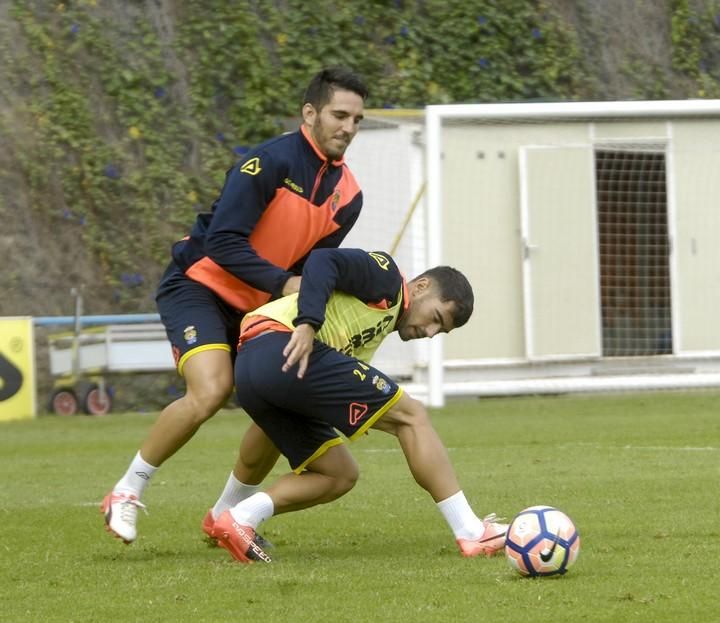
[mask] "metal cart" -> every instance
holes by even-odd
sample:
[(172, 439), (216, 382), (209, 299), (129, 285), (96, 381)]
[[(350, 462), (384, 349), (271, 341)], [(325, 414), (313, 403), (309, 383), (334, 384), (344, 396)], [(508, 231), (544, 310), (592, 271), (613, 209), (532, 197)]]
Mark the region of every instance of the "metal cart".
[(162, 323), (144, 323), (140, 324), (121, 324), (84, 328), (74, 331), (49, 335), (50, 374), (54, 377), (53, 389), (50, 399), (50, 410), (61, 415), (71, 415), (81, 411), (93, 415), (102, 415), (111, 411), (112, 399), (108, 392), (103, 375), (107, 373), (131, 373), (164, 371), (175, 369), (171, 348)]

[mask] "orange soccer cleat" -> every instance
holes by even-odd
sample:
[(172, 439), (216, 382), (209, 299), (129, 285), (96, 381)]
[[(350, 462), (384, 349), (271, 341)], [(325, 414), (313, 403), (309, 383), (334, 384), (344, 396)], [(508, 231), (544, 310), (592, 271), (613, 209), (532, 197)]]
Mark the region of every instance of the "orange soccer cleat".
[(212, 514), (212, 509), (209, 509), (204, 517), (202, 522), (201, 527), (204, 533), (214, 541), (215, 538), (213, 534), (213, 530), (215, 525), (215, 520)]
[(508, 528), (508, 524), (497, 523), (495, 513), (487, 516), (482, 520), (486, 530), (480, 538), (472, 540), (468, 539), (457, 539), (458, 546), (463, 557), (474, 557), (480, 555), (484, 555), (489, 557), (503, 551), (505, 544), (505, 539)]
[(239, 524), (232, 516), (230, 511), (225, 511), (215, 520), (212, 535), (217, 541), (219, 546), (227, 550), (235, 560), (244, 563), (259, 561), (269, 563), (273, 560), (256, 541), (256, 532), (251, 526)]
[[(204, 533), (216, 544), (216, 539), (213, 533), (215, 523), (215, 519), (212, 514), (212, 509), (209, 509), (203, 519), (201, 526)], [(256, 532), (254, 542), (262, 549), (268, 549), (273, 547), (272, 543)]]

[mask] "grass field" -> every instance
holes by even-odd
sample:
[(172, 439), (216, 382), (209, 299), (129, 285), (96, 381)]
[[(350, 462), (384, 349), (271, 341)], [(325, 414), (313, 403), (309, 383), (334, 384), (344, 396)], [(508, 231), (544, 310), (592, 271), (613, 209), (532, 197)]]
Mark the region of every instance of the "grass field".
[(207, 545), (198, 526), (220, 491), (233, 464), (236, 446), (249, 420), (241, 411), (224, 411), (205, 425), (191, 442), (157, 474), (144, 499), (151, 513), (140, 517), (140, 538), (129, 547), (105, 534), (97, 503), (124, 470), (152, 422), (152, 416), (132, 414), (93, 418), (44, 417), (35, 421), (0, 424), (0, 460), (2, 491), (0, 510), (0, 621), (253, 621), (264, 622), (367, 621), (607, 622), (720, 621), (717, 579), (720, 543), (720, 395), (711, 393), (666, 393), (653, 395), (492, 399), (455, 402), (432, 417), (447, 446), (469, 500), (479, 515), (494, 511), (508, 518), (527, 505), (550, 504), (572, 516), (582, 537), (581, 557), (566, 577), (525, 580), (512, 571), (503, 557), (462, 560), (446, 525), (429, 497), (413, 483), (394, 438), (375, 432), (351, 446), (363, 473), (353, 492), (333, 504), (270, 519), (261, 530), (275, 544), (273, 564), (245, 566), (233, 562), (225, 551)]

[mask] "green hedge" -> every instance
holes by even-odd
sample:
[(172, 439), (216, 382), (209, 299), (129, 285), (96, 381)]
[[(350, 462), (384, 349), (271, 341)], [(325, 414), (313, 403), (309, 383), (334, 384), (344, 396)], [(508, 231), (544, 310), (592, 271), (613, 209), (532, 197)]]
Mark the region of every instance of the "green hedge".
[[(0, 128), (15, 152), (15, 166), (28, 184), (28, 208), (45, 218), (72, 221), (119, 297), (114, 303), (129, 311), (156, 284), (142, 282), (146, 266), (166, 263), (169, 243), (187, 231), (196, 210), (206, 209), (215, 197), (228, 167), (246, 147), (281, 131), (283, 119), (299, 113), (301, 92), (310, 76), (325, 64), (348, 64), (364, 74), (372, 88), (368, 107), (418, 107), (435, 103), (594, 98), (592, 76), (572, 29), (544, 2), (535, 0), (439, 0), (340, 2), (212, 0), (98, 2), (91, 0), (60, 3), (14, 0), (1, 33), (0, 56), (4, 66), (0, 95), (14, 106), (12, 124), (5, 119)], [(713, 16), (694, 14), (687, 0), (672, 1), (673, 69), (695, 84), (699, 93), (715, 95), (718, 84), (703, 65), (704, 50), (714, 56)]]

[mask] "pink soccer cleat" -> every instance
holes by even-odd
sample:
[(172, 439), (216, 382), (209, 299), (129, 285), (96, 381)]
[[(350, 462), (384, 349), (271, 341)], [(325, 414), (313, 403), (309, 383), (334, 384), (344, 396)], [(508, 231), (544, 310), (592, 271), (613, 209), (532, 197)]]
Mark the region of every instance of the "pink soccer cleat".
[(246, 564), (258, 561), (269, 563), (273, 560), (256, 542), (256, 532), (251, 526), (239, 524), (232, 516), (230, 511), (225, 511), (215, 521), (212, 535), (217, 541), (219, 546), (227, 550), (235, 560)]
[(505, 544), (505, 539), (508, 528), (508, 524), (497, 523), (495, 513), (487, 516), (482, 520), (486, 530), (480, 538), (472, 540), (468, 539), (457, 539), (458, 546), (463, 557), (474, 557), (480, 555), (484, 555), (489, 557), (503, 551)]

